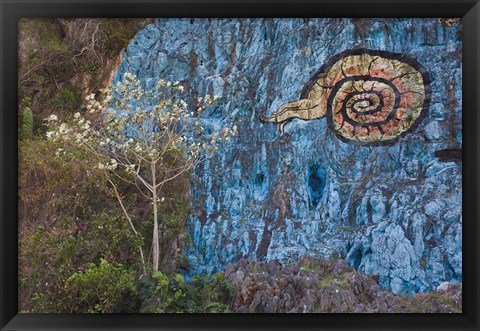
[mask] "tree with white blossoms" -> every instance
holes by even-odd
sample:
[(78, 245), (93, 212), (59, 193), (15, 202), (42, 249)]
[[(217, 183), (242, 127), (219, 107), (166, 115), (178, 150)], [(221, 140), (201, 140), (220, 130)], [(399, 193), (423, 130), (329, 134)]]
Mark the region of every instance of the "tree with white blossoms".
[[(212, 106), (217, 98), (208, 95), (197, 99), (195, 110), (191, 111), (181, 96), (185, 88), (177, 82), (173, 83), (161, 80), (151, 89), (143, 88), (134, 74), (126, 73), (121, 81), (114, 86), (101, 91), (102, 101), (94, 94), (86, 96), (86, 115), (76, 114), (70, 123), (59, 123), (57, 116), (53, 115), (46, 119), (49, 129), (46, 138), (82, 148), (91, 153), (97, 168), (104, 171), (132, 231), (138, 236), (137, 228), (129, 213), (116, 183), (118, 179), (135, 186), (141, 195), (151, 203), (153, 207), (152, 268), (153, 272), (159, 271), (160, 249), (160, 239), (159, 234), (165, 226), (158, 216), (159, 207), (166, 197), (162, 195), (162, 186), (187, 172), (211, 156), (218, 148), (219, 143), (227, 141), (238, 133), (236, 127), (222, 129), (208, 135), (203, 135), (203, 128), (197, 117), (209, 106)], [(100, 114), (98, 123), (93, 124), (87, 118), (90, 114)], [(146, 272), (145, 254), (140, 246), (140, 256), (145, 274)], [(67, 152), (63, 149), (58, 149), (57, 156)]]

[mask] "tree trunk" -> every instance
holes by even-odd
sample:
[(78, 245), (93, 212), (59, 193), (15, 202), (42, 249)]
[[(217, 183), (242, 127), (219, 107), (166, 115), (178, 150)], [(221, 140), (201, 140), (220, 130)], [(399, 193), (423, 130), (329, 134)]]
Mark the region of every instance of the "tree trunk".
[(152, 175), (152, 185), (153, 189), (152, 191), (154, 219), (153, 236), (152, 242), (153, 250), (153, 272), (157, 272), (159, 268), (160, 247), (159, 243), (158, 214), (157, 196), (156, 185), (156, 172), (155, 165), (152, 161), (151, 167)]

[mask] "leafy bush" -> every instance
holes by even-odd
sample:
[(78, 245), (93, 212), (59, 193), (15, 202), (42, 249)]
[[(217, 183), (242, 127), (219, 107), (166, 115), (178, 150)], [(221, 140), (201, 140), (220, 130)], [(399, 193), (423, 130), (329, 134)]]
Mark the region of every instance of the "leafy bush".
[(69, 277), (64, 286), (71, 304), (70, 311), (84, 313), (100, 312), (102, 313), (121, 312), (125, 307), (125, 302), (133, 301), (132, 300), (136, 294), (135, 272), (129, 271), (121, 264), (112, 265), (104, 259), (101, 259), (99, 265), (91, 264), (88, 266), (87, 270), (78, 272)]
[(151, 278), (146, 277), (142, 278), (139, 284), (138, 293), (141, 304), (140, 312), (149, 313), (226, 313), (230, 312), (229, 305), (235, 291), (234, 286), (227, 282), (222, 273), (218, 274), (213, 277), (199, 276), (194, 276), (192, 280), (187, 282), (181, 274), (175, 274), (169, 277), (161, 272), (155, 272)]

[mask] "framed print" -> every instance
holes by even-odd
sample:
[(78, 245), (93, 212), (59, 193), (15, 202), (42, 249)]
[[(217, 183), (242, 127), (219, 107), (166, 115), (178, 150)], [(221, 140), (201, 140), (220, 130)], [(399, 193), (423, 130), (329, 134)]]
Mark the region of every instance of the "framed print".
[(479, 270), (478, 222), (479, 156), (479, 5), (477, 1), (260, 1), (21, 1), (1, 1), (2, 26), (1, 153), (1, 330), (54, 329), (330, 329), (419, 329), (478, 330)]

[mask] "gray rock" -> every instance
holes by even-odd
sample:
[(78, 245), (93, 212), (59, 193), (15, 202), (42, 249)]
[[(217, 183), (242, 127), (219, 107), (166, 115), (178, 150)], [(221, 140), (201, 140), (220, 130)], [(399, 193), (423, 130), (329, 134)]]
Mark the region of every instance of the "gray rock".
[(432, 141), (436, 141), (441, 140), (445, 138), (445, 136), (449, 134), (448, 129), (448, 128), (444, 122), (437, 121), (433, 121), (426, 125), (425, 129), (425, 133), (427, 138)]
[(447, 292), (452, 286), (453, 285), (449, 282), (444, 282), (440, 284), (436, 289), (437, 292)]
[[(270, 268), (263, 262), (253, 262), (243, 260), (229, 267), (234, 269), (231, 274), (241, 271), (245, 274), (246, 283), (236, 285), (236, 294), (232, 301), (231, 310), (235, 312), (266, 313), (294, 313), (333, 312), (337, 313), (360, 312), (390, 313), (395, 312), (461, 312), (462, 298), (461, 284), (444, 283), (439, 286), (435, 292), (428, 294), (418, 294), (411, 296), (397, 296), (390, 292), (382, 291), (376, 281), (375, 277), (367, 276), (352, 269), (342, 260), (335, 261), (319, 260), (304, 257), (299, 263), (289, 266), (276, 264), (274, 268)], [(392, 287), (404, 288), (406, 283), (397, 277), (392, 280)], [(249, 299), (245, 300), (245, 293), (248, 293)]]

